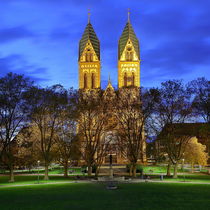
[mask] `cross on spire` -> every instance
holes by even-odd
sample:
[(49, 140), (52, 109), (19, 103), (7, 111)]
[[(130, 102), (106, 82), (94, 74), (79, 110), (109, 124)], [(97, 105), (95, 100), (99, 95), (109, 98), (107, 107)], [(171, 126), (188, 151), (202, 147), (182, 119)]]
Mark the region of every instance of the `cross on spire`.
[(91, 12), (90, 14), (90, 9), (88, 9), (88, 23), (90, 23), (90, 18)]
[(128, 8), (128, 21), (130, 24), (130, 8)]

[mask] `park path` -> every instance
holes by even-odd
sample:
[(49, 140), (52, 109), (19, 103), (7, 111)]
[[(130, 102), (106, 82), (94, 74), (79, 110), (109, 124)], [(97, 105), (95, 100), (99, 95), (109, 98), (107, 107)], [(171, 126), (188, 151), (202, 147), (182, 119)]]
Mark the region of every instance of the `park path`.
[(48, 185), (59, 184), (63, 184), (78, 183), (92, 183), (91, 181), (87, 180), (78, 180), (80, 181), (74, 180), (76, 181), (65, 181), (55, 182), (51, 182), (41, 183), (43, 182), (37, 183), (39, 182), (35, 183), (21, 184), (6, 184), (0, 185), (0, 188), (12, 187), (16, 187), (31, 186), (35, 186), (36, 184), (36, 186), (40, 185), (38, 186), (44, 185)]
[[(37, 183), (19, 184), (10, 184), (0, 185), (0, 188), (20, 187), (29, 186), (35, 186), (48, 185), (63, 184), (80, 183), (103, 183), (105, 182), (100, 182), (96, 180), (76, 180), (74, 181), (65, 181), (55, 182), (41, 183)], [(165, 183), (188, 184), (197, 184), (206, 185), (210, 185), (210, 182), (202, 182), (184, 181), (167, 181), (161, 180), (163, 181), (153, 180), (127, 180), (125, 181), (121, 181), (118, 183)]]

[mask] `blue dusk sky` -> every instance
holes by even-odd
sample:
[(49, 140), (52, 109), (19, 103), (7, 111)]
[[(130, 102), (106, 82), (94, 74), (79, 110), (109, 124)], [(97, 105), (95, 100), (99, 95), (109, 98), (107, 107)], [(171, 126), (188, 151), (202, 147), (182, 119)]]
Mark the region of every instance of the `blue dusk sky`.
[(142, 86), (147, 87), (158, 86), (161, 82), (171, 79), (182, 79), (186, 82), (201, 77), (205, 77), (210, 80), (210, 0), (174, 0), (0, 0), (0, 77), (5, 76), (8, 72), (12, 72), (22, 74), (32, 78), (38, 84), (45, 87), (55, 84), (61, 84), (67, 88), (71, 87), (78, 88), (78, 45), (87, 23), (87, 10), (91, 9), (91, 22), (100, 41), (101, 45), (101, 79), (102, 87), (106, 86), (109, 74), (110, 74), (113, 85), (117, 87), (117, 58), (118, 40), (127, 21), (127, 9), (130, 8), (131, 14), (131, 22), (138, 38), (140, 39), (141, 73), (141, 82)]

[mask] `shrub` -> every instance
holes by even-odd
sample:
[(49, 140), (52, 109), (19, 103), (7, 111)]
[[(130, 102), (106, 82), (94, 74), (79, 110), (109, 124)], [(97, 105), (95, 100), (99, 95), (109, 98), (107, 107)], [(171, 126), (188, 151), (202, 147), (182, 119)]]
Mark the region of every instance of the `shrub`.
[[(144, 170), (142, 165), (137, 165), (136, 168), (136, 173), (138, 173), (143, 174), (143, 170)], [(131, 164), (127, 164), (126, 167), (127, 172), (131, 171), (130, 170)]]

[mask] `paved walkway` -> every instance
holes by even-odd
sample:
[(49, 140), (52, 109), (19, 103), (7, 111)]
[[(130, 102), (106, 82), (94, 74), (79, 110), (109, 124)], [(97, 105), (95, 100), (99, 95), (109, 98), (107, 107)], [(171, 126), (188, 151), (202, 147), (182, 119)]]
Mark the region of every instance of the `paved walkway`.
[[(27, 186), (50, 185), (59, 184), (63, 184), (80, 183), (105, 183), (103, 182), (99, 182), (96, 180), (76, 180), (74, 181), (65, 181), (55, 182), (51, 182), (41, 183), (43, 182), (37, 183), (21, 184), (12, 184), (0, 185), (0, 188), (20, 187)], [(188, 184), (201, 184), (210, 185), (210, 182), (201, 182), (183, 181), (168, 181), (148, 180), (127, 180), (123, 181), (120, 181), (120, 183), (171, 183)]]

